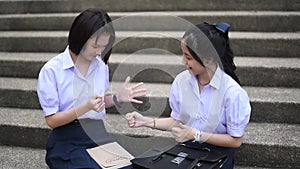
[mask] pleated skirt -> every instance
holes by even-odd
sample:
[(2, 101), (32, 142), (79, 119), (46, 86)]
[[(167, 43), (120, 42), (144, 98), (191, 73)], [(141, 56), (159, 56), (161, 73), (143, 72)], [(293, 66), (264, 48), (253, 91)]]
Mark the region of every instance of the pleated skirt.
[[(102, 169), (91, 157), (87, 152), (86, 149), (91, 148), (110, 142), (115, 141), (106, 130), (102, 120), (95, 120), (85, 119), (80, 121), (76, 120), (66, 125), (53, 129), (51, 134), (48, 139), (46, 150), (46, 162), (50, 169)], [(130, 166), (126, 168), (131, 168)]]

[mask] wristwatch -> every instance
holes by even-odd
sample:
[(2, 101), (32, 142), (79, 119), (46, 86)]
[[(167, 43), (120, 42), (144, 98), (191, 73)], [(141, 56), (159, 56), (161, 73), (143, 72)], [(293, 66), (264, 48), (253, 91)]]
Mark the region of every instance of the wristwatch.
[(199, 130), (197, 130), (194, 136), (196, 142), (202, 143), (201, 138), (201, 131)]
[(121, 107), (123, 103), (122, 102), (118, 102), (118, 100), (116, 95), (111, 96), (113, 97), (113, 102), (114, 100), (115, 105), (117, 108), (121, 108)]

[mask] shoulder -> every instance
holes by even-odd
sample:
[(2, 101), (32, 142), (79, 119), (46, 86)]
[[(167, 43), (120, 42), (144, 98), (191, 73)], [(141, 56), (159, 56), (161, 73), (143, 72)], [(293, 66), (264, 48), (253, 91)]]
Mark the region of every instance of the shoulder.
[(55, 56), (46, 62), (41, 69), (39, 73), (39, 77), (44, 76), (55, 76), (55, 75), (60, 73), (63, 68), (63, 54), (59, 54)]
[(191, 75), (189, 71), (187, 70), (186, 70), (182, 72), (175, 77), (174, 82), (187, 82), (187, 80), (191, 78)]
[(171, 87), (171, 93), (178, 93), (178, 92), (181, 88), (181, 86), (185, 86), (189, 81), (188, 79), (189, 79), (191, 75), (190, 74), (188, 70), (186, 70), (182, 72), (177, 75), (174, 80)]
[(44, 66), (41, 68), (48, 69), (62, 67), (63, 63), (63, 54), (62, 53), (55, 56), (46, 62)]
[(238, 98), (242, 98), (244, 100), (249, 100), (248, 94), (247, 93), (242, 86), (241, 86), (233, 79), (228, 75), (225, 72), (226, 89), (227, 87), (226, 92), (227, 99), (228, 98), (232, 98), (230, 99)]

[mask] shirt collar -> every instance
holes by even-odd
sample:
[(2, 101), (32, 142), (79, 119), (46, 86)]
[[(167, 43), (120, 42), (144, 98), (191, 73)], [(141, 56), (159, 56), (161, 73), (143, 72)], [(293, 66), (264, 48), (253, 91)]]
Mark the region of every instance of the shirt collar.
[[(221, 81), (223, 74), (221, 69), (218, 65), (217, 68), (209, 84), (211, 86), (217, 89), (219, 89), (221, 84)], [(190, 83), (193, 87), (197, 84), (197, 80), (196, 76), (190, 75), (191, 77)]]
[[(70, 54), (69, 47), (67, 47), (63, 53), (63, 69), (68, 69), (74, 67), (75, 65)], [(104, 64), (104, 63), (101, 59), (95, 58), (97, 59), (93, 59), (91, 63), (91, 70), (93, 70), (102, 64)]]
[(212, 78), (210, 83), (208, 84), (217, 89), (221, 88), (220, 87), (223, 74), (221, 69), (218, 65), (217, 68)]
[(71, 68), (75, 66), (71, 56), (70, 54), (69, 47), (67, 47), (63, 53), (63, 69), (67, 69)]

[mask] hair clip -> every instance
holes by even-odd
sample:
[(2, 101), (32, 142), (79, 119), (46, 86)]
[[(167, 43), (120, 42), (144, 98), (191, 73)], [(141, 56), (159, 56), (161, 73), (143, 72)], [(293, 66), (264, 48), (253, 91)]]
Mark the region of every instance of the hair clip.
[(218, 23), (214, 23), (213, 26), (220, 31), (224, 33), (227, 32), (230, 27), (230, 25), (224, 22), (216, 22)]

